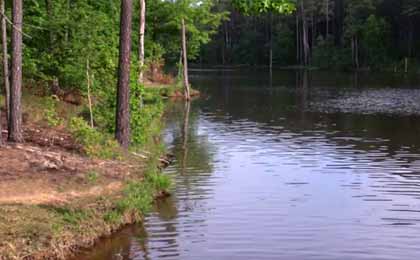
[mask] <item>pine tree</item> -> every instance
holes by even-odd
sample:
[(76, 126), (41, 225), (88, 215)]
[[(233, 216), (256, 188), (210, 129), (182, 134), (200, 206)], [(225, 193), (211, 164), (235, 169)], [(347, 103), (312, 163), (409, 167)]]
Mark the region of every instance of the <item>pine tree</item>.
[(117, 92), (117, 100), (116, 123), (116, 131), (115, 135), (117, 140), (123, 148), (127, 149), (130, 142), (130, 111), (129, 107), (130, 91), (130, 62), (131, 46), (132, 14), (132, 0), (121, 0), (120, 30), (120, 40), (119, 63), (118, 85)]
[(12, 29), (12, 39), (11, 43), (12, 47), (11, 80), (10, 99), (10, 116), (8, 125), (9, 131), (9, 141), (14, 142), (23, 142), (22, 127), (22, 112), (21, 107), (22, 85), (22, 33), (23, 11), (23, 0), (13, 0), (12, 6), (12, 20), (13, 24)]

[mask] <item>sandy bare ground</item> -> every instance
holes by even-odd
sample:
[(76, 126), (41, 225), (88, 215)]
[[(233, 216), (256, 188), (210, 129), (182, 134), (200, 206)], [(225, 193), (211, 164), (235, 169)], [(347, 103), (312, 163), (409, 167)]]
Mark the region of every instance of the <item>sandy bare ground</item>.
[[(20, 144), (8, 144), (0, 148), (0, 204), (39, 204), (64, 203), (82, 197), (106, 195), (120, 190), (123, 182), (127, 178), (134, 172), (139, 172), (141, 165), (131, 165), (125, 162), (109, 160), (101, 160), (86, 158), (79, 153), (78, 146), (65, 131), (45, 128), (36, 128), (25, 126), (25, 137), (26, 143)], [(4, 138), (7, 133), (3, 132)]]

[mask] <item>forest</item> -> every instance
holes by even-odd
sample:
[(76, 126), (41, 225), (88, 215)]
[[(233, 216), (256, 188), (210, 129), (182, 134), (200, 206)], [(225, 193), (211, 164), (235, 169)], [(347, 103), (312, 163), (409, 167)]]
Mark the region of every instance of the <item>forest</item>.
[[(0, 122), (0, 259), (68, 259), (127, 225), (158, 220), (164, 232), (148, 235), (143, 227), (137, 227), (126, 239), (142, 243), (136, 250), (165, 254), (195, 234), (199, 238), (174, 254), (180, 256), (210, 246), (226, 247), (221, 241), (232, 245), (230, 254), (240, 257), (239, 252), (251, 251), (250, 241), (260, 248), (246, 256), (269, 253), (267, 260), (286, 252), (286, 259), (326, 258), (344, 255), (369, 259), (384, 255), (376, 249), (393, 251), (395, 241), (410, 246), (409, 236), (400, 236), (379, 247), (377, 243), (378, 229), (406, 227), (418, 224), (418, 217), (401, 215), (419, 213), (400, 195), (413, 196), (412, 201), (418, 200), (415, 159), (420, 151), (414, 130), (420, 114), (418, 83), (420, 58), (420, 0), (0, 0), (1, 61)], [(321, 250), (310, 251), (329, 238), (333, 244), (345, 235), (333, 233), (347, 227), (349, 239), (330, 250), (323, 244)], [(344, 247), (355, 242), (372, 243), (369, 254)], [(124, 249), (112, 247), (107, 259), (118, 259)], [(156, 237), (162, 250), (146, 244)], [(341, 207), (345, 201), (365, 208)], [(320, 217), (311, 215), (321, 204)], [(214, 248), (209, 254), (224, 253), (220, 248)], [(331, 211), (331, 200), (341, 210)], [(350, 237), (354, 233), (377, 237)], [(265, 239), (252, 241), (258, 232)], [(415, 247), (405, 250), (416, 256)], [(174, 247), (163, 244), (168, 237)], [(291, 246), (283, 251), (278, 244)], [(394, 132), (396, 122), (402, 127)], [(408, 176), (413, 183), (402, 181)], [(348, 210), (347, 215), (334, 215)], [(152, 218), (144, 217), (153, 210)], [(389, 259), (405, 259), (399, 255)], [(340, 178), (330, 178), (337, 172)], [(131, 245), (125, 247), (127, 256)], [(182, 239), (174, 238), (180, 232)]]
[(229, 12), (229, 18), (223, 21), (211, 43), (202, 48), (200, 64), (227, 65), (278, 66), (307, 66), (332, 69), (368, 69), (400, 71), (415, 70), (418, 63), (420, 41), (418, 27), (420, 20), (420, 2), (414, 0), (298, 0), (294, 4), (294, 9), (293, 13), (274, 10), (261, 10), (251, 13), (235, 6), (235, 1), (217, 1), (214, 8)]
[[(40, 1), (18, 1), (2, 1), (3, 13), (2, 33), (3, 51), (3, 75), (11, 75), (3, 77), (6, 109), (9, 125), (9, 141), (22, 142), (21, 116), (20, 105), (23, 85), (36, 92), (61, 98), (70, 97), (70, 102), (77, 103), (77, 97), (85, 97), (89, 99), (89, 107), (87, 122), (101, 132), (115, 133), (116, 137), (123, 146), (127, 147), (130, 142), (137, 143), (142, 140), (143, 129), (153, 117), (153, 111), (139, 110), (144, 100), (144, 83), (174, 83), (177, 78), (163, 73), (165, 63), (175, 67), (197, 57), (202, 45), (208, 43), (215, 32), (225, 14), (221, 12), (213, 12), (213, 1), (195, 1), (191, 0), (179, 1), (147, 1), (147, 13), (145, 1), (79, 1), (63, 0), (57, 1), (48, 0)], [(129, 137), (130, 127), (137, 136)], [(188, 38), (188, 44), (181, 45), (181, 40)], [(189, 86), (188, 77), (184, 77), (185, 86)], [(183, 62), (180, 53), (186, 53)], [(185, 34), (181, 38), (182, 27)]]

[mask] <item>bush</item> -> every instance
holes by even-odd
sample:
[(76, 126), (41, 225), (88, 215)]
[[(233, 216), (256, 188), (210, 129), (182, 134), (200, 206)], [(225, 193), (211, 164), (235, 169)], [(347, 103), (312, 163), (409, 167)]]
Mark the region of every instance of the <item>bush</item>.
[(54, 97), (56, 96), (52, 96), (50, 97), (46, 97), (44, 100), (44, 107), (45, 105), (44, 113), (44, 117), (49, 126), (57, 126), (61, 124), (62, 122), (57, 113), (58, 98)]
[(101, 133), (95, 129), (90, 127), (85, 120), (79, 117), (76, 117), (71, 119), (69, 126), (70, 131), (79, 143), (83, 145), (84, 152), (89, 156), (94, 157), (108, 159), (115, 159), (120, 157), (120, 149), (118, 143), (110, 135)]

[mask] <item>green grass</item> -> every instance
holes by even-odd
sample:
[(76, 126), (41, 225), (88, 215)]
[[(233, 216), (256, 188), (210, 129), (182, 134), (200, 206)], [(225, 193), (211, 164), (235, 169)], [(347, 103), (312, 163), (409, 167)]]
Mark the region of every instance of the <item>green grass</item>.
[(97, 183), (100, 176), (96, 171), (92, 170), (91, 170), (87, 173), (86, 178), (87, 182), (91, 184), (93, 184)]

